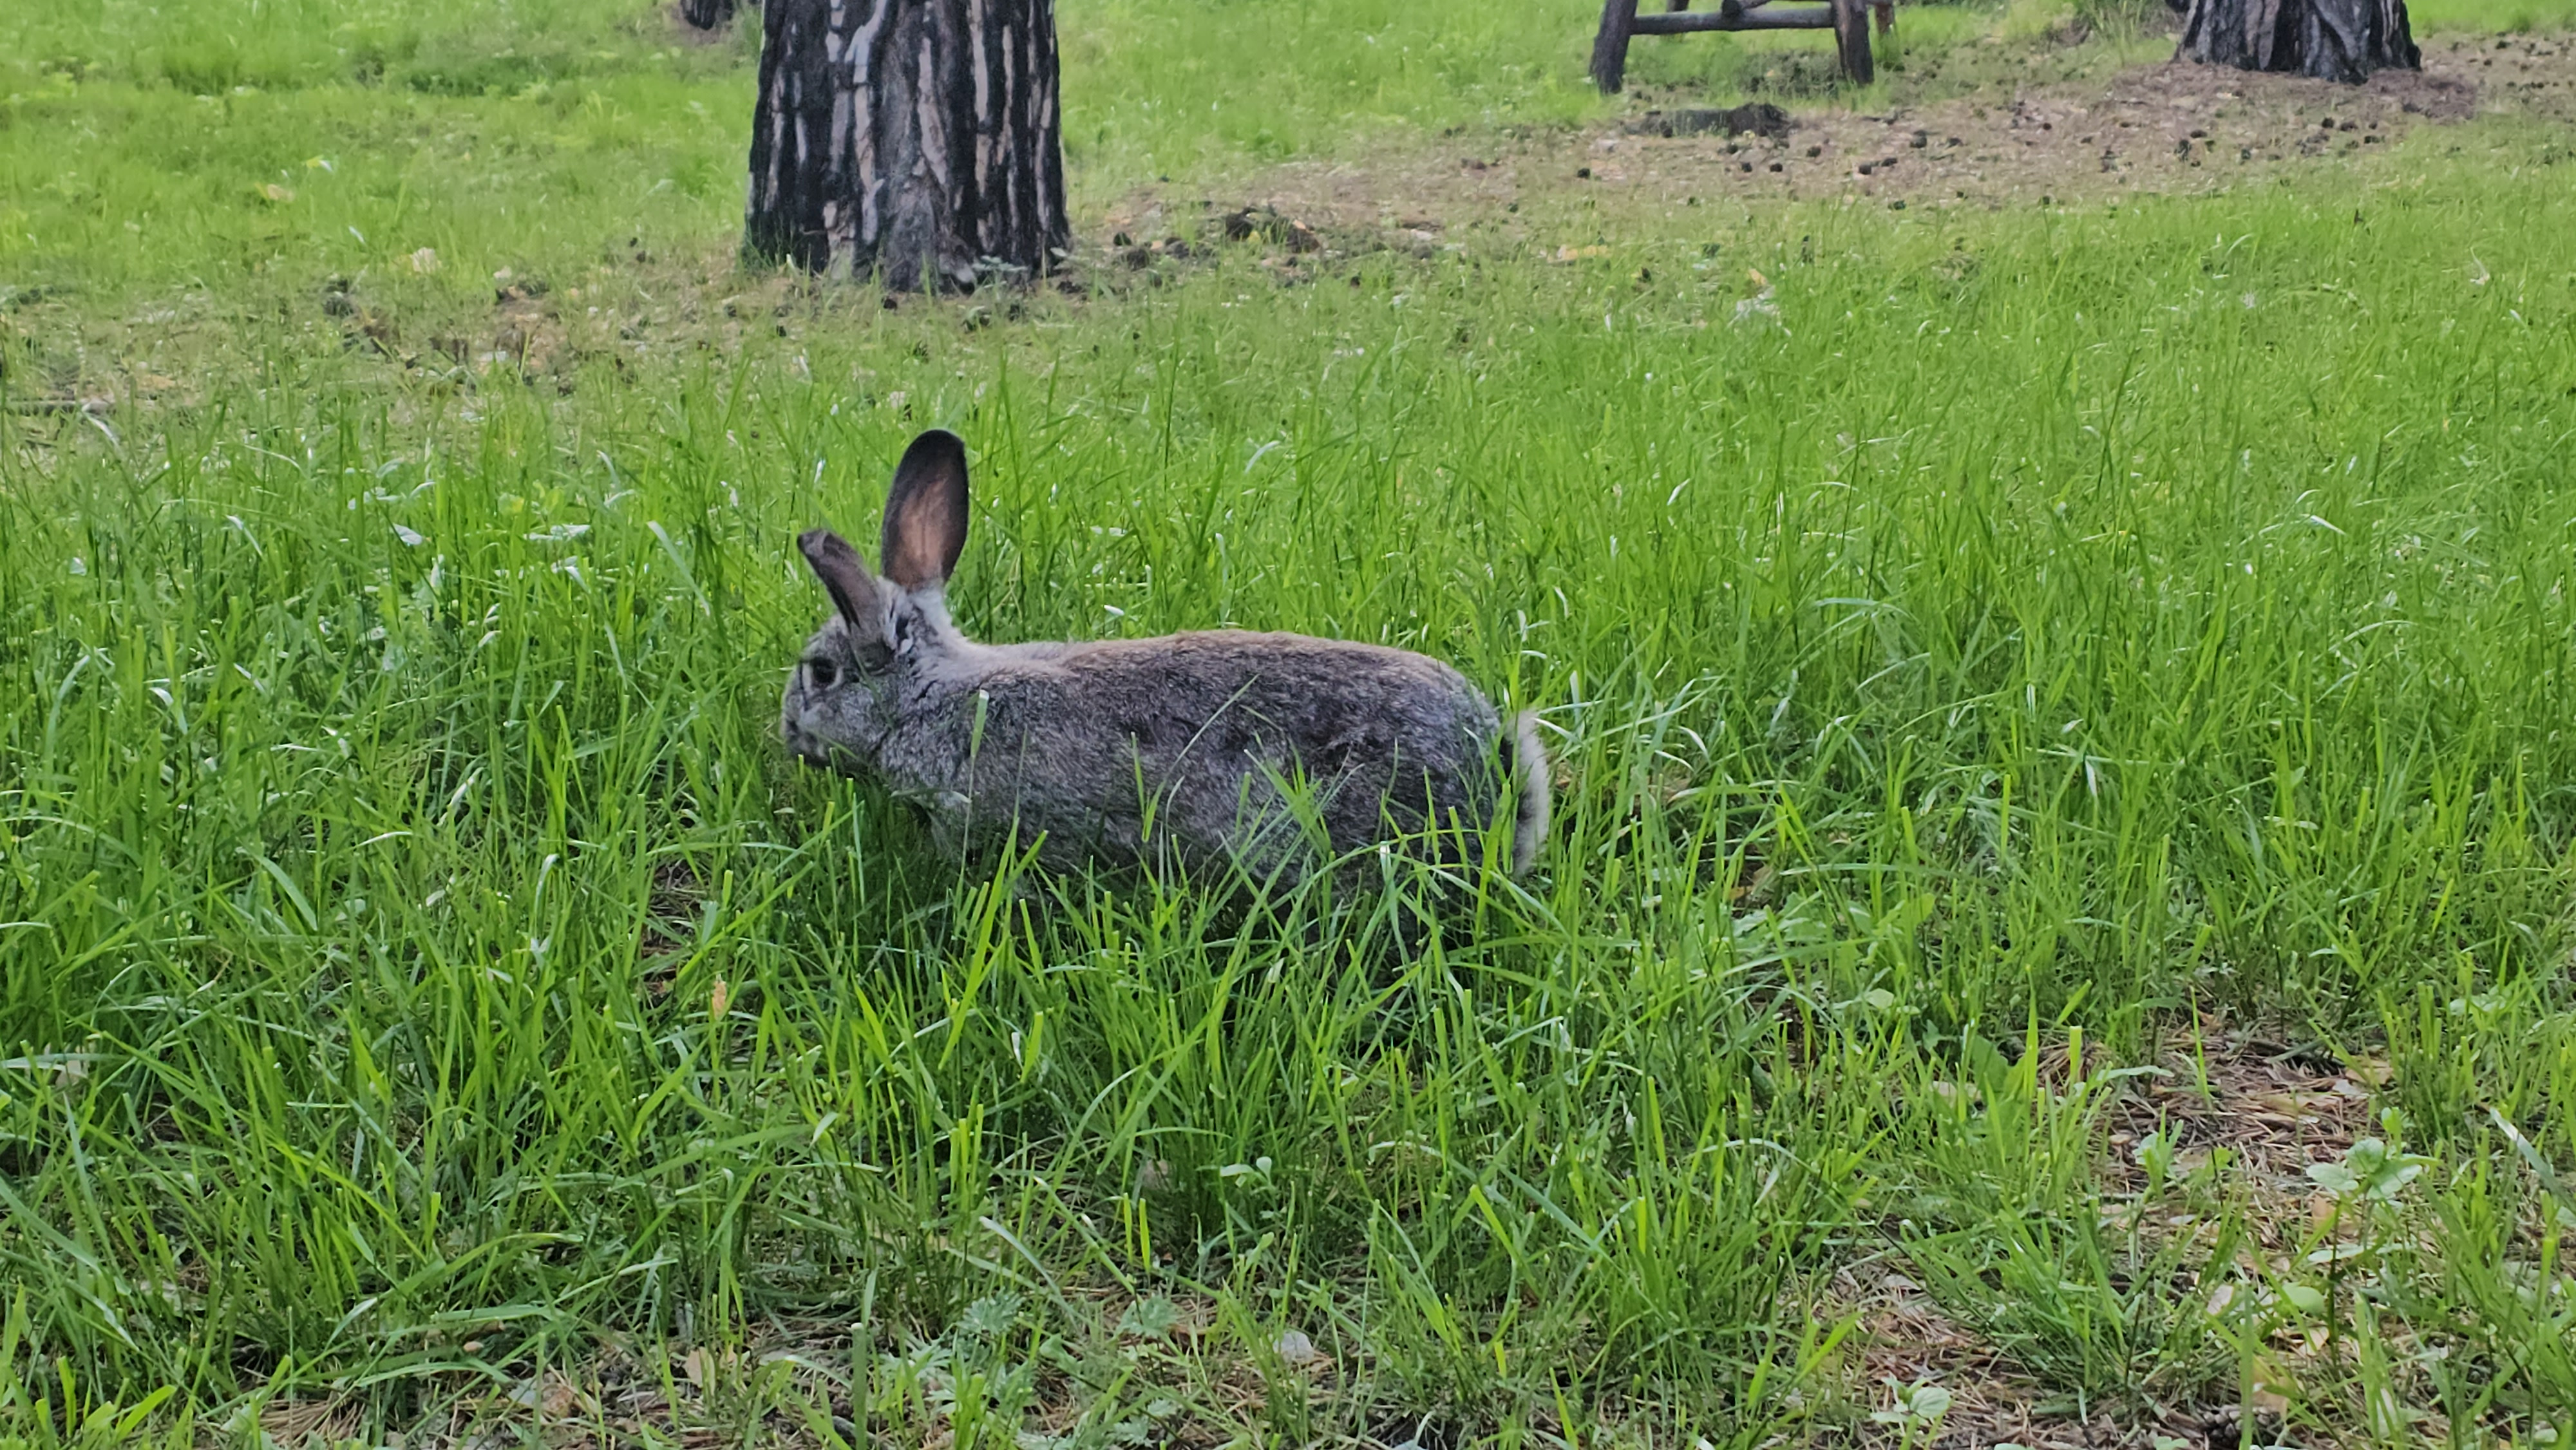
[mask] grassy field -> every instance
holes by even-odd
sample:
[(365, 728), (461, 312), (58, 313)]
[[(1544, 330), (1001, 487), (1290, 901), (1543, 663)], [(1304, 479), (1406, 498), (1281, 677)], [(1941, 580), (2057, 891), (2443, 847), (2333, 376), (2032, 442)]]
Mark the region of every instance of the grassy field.
[[(1571, 180), (1617, 103), (1583, 86), (1588, 2), (1065, 0), (1067, 136), (1087, 257), (1076, 288), (893, 305), (736, 265), (752, 38), (691, 39), (642, 0), (87, 0), (0, 13), (0, 1433), (0, 1444), (1120, 1446), (2551, 1445), (2576, 1434), (2576, 1012), (2568, 850), (2576, 829), (2574, 131), (2499, 90), (2482, 114), (2196, 195), (2073, 193), (1992, 208), (1622, 196)], [(792, 765), (772, 737), (782, 673), (824, 608), (791, 543), (819, 519), (869, 537), (892, 457), (931, 423), (974, 445), (978, 510), (955, 601), (969, 630), (1008, 639), (1285, 627), (1423, 648), (1548, 722), (1559, 825), (1532, 880), (1490, 883), (1467, 930), (1408, 956), (1376, 900), (1307, 894), (1250, 917), (1189, 895), (945, 868), (886, 799)], [(1561, 178), (1410, 249), (1336, 238), (1320, 263), (1248, 241), (1120, 266), (1105, 237), (1141, 186), (1231, 206), (1315, 157), (1400, 167), (1452, 146)], [(1814, 115), (2104, 77), (2165, 43), (2106, 28), (2081, 44), (2029, 7), (1908, 11), (1906, 65), (1868, 97), (1795, 96)], [(1792, 49), (1640, 47), (1641, 91), (1731, 104)], [(2567, 17), (2455, 9), (2419, 23), (2540, 28)]]

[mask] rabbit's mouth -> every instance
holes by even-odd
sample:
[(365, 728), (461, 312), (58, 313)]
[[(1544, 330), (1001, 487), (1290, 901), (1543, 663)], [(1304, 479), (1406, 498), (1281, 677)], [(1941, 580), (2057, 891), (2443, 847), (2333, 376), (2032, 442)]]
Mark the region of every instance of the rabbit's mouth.
[(805, 727), (804, 722), (799, 718), (793, 716), (782, 722), (782, 739), (794, 754), (812, 763), (828, 765), (832, 763), (832, 745), (819, 734)]
[(792, 693), (781, 713), (780, 738), (792, 753), (810, 762), (829, 765), (828, 746), (821, 736), (806, 726), (808, 712)]
[(802, 719), (792, 716), (782, 721), (782, 739), (791, 752), (808, 763), (854, 776), (867, 773), (870, 763), (863, 752), (847, 741), (835, 739), (807, 727)]

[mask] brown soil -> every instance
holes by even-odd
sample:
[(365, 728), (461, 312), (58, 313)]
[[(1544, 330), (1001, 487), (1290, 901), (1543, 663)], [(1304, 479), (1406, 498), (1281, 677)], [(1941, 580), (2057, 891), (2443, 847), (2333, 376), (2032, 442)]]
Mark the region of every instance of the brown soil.
[(2104, 81), (2028, 85), (1878, 114), (1796, 111), (1786, 140), (1716, 134), (1666, 137), (1611, 127), (1485, 141), (1467, 155), (1453, 147), (1411, 148), (1356, 162), (1309, 161), (1284, 165), (1223, 202), (1146, 186), (1121, 197), (1096, 224), (1100, 239), (1208, 238), (1214, 217), (1248, 202), (1316, 229), (1337, 252), (1388, 246), (1426, 252), (1482, 228), (1520, 235), (1536, 220), (1588, 202), (1606, 213), (1758, 199), (1870, 198), (1893, 206), (1980, 207), (2216, 191), (2369, 157), (2424, 127), (2458, 122), (2482, 111), (2521, 111), (2556, 122), (2576, 121), (2576, 36), (2436, 37), (2421, 72), (2382, 72), (2363, 87), (2172, 62), (2134, 67)]

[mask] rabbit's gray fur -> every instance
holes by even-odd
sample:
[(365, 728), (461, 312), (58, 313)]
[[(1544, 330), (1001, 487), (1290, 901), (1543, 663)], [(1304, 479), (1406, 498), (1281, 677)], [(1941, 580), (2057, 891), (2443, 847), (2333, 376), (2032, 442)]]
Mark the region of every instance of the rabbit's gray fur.
[(820, 529), (799, 542), (837, 610), (809, 642), (782, 699), (782, 737), (803, 758), (881, 783), (928, 811), (937, 848), (952, 856), (1013, 836), (1057, 871), (1092, 863), (1197, 869), (1232, 863), (1260, 877), (1301, 875), (1319, 836), (1336, 854), (1427, 829), (1441, 832), (1434, 854), (1450, 861), (1478, 854), (1506, 790), (1512, 795), (1510, 864), (1516, 873), (1532, 865), (1548, 820), (1548, 766), (1532, 715), (1518, 716), (1508, 737), (1487, 700), (1449, 665), (1401, 649), (1293, 635), (1211, 630), (1144, 640), (990, 645), (967, 640), (949, 618), (942, 592), (966, 531), (964, 445), (935, 429), (915, 439), (895, 474), (881, 550), (886, 576), (871, 575), (845, 540)]

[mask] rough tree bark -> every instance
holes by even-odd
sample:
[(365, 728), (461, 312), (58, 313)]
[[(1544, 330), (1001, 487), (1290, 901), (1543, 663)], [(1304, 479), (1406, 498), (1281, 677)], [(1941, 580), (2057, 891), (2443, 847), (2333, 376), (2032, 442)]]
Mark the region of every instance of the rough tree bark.
[(2405, 0), (2189, 0), (2178, 55), (2203, 63), (2231, 65), (2241, 69), (2292, 73), (2356, 84), (2382, 68), (2420, 69), (2420, 52), (2413, 41)]
[(1053, 0), (767, 0), (746, 218), (746, 251), (752, 256), (834, 275), (879, 276), (889, 288), (972, 287), (980, 278), (1046, 273), (1069, 242), (1062, 168)]

